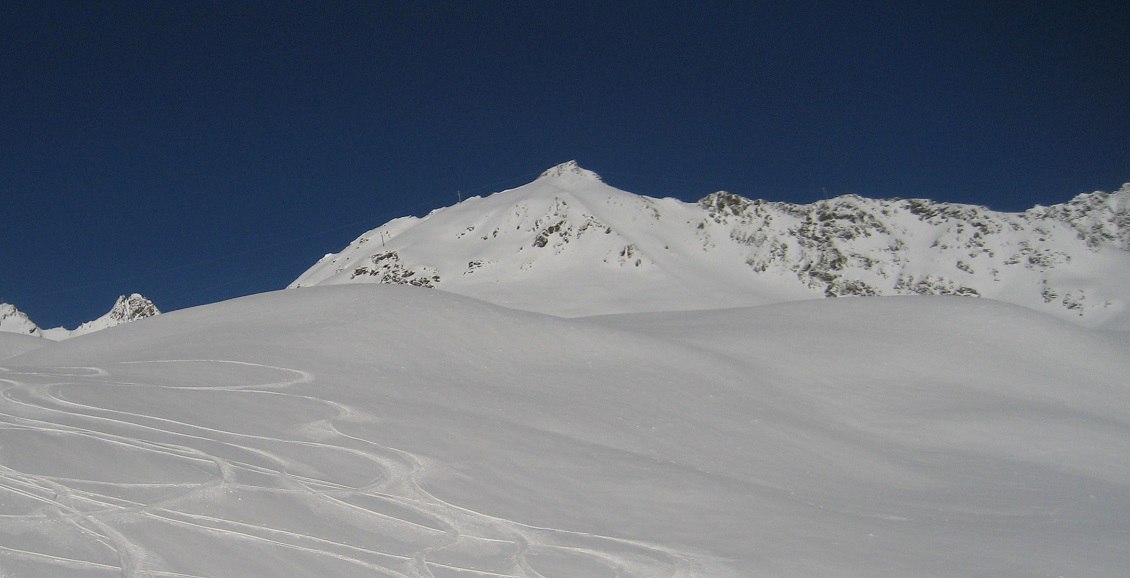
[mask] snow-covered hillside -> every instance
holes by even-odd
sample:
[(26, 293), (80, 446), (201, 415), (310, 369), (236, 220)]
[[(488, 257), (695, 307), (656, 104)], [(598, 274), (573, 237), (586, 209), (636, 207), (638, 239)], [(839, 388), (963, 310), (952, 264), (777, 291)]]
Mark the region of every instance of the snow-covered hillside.
[(1089, 330), (1027, 309), (985, 299), (914, 297), (814, 300), (752, 308), (567, 319), (503, 308), (441, 291), (381, 285), (352, 285), (277, 292), (182, 311), (34, 349), (0, 362), (0, 574), (11, 576), (340, 576), (480, 577), (975, 576), (1120, 576), (1130, 564), (1130, 343), (1125, 333)]
[(1034, 208), (1024, 213), (998, 213), (982, 207), (917, 200), (874, 200), (851, 195), (805, 205), (750, 200), (720, 191), (694, 204), (635, 195), (609, 186), (595, 174), (571, 162), (554, 167), (530, 184), (432, 212), (424, 218), (399, 218), (361, 236), (340, 253), (327, 255), (297, 279), (291, 287), (359, 282), (396, 283), (438, 288), (516, 308), (567, 316), (753, 305), (827, 296), (929, 294), (982, 296), (1019, 304), (1092, 326), (1124, 323), (1130, 312), (1130, 185), (1114, 193), (1087, 193), (1059, 206)]
[(110, 313), (75, 330), (41, 330), (11, 305), (0, 310), (0, 576), (386, 576), (426, 578), (853, 576), (1121, 576), (1130, 565), (1130, 286), (1129, 187), (1015, 214), (922, 200), (873, 200), (849, 195), (806, 206), (753, 201), (720, 191), (694, 204), (621, 192), (571, 162), (522, 187), (386, 224), (316, 264), (286, 290), (163, 314), (139, 294), (119, 299)]
[(10, 304), (0, 303), (0, 332), (19, 333), (57, 341), (105, 329), (160, 314), (158, 308), (148, 299), (136, 293), (127, 296), (121, 295), (107, 313), (91, 321), (83, 323), (73, 330), (60, 327), (42, 330), (23, 313)]

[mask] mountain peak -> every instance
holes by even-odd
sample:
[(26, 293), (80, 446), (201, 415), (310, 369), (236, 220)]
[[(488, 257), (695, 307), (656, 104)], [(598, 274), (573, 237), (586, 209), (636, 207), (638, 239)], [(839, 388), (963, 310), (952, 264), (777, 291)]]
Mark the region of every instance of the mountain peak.
[(102, 330), (160, 314), (159, 310), (150, 300), (139, 294), (134, 293), (128, 296), (123, 295), (119, 296), (113, 307), (107, 313), (96, 319), (82, 324), (74, 330), (48, 330), (47, 337), (55, 339), (64, 339)]
[(997, 213), (986, 208), (916, 199), (870, 199), (850, 194), (805, 205), (754, 200), (720, 190), (693, 204), (671, 199), (654, 199), (615, 189), (572, 161), (548, 169), (534, 182), (419, 219), (396, 221), (362, 236), (340, 252), (321, 259), (290, 286), (360, 282), (398, 283), (443, 289), (510, 307), (564, 316), (745, 306), (818, 297), (934, 294), (980, 296), (1027, 306), (1095, 326), (1130, 318), (1130, 213), (1125, 192), (1084, 194), (1067, 203), (1016, 213)]
[(41, 330), (35, 323), (30, 320), (26, 314), (19, 310), (13, 305), (6, 303), (0, 303), (0, 331), (18, 333), (39, 336), (41, 335)]
[(575, 160), (571, 160), (564, 163), (559, 164), (543, 172), (539, 178), (581, 177), (600, 181), (601, 177), (595, 172), (580, 167)]
[(139, 294), (135, 293), (128, 296), (120, 295), (115, 304), (107, 315), (115, 322), (122, 323), (133, 321), (160, 314), (159, 310), (150, 300)]

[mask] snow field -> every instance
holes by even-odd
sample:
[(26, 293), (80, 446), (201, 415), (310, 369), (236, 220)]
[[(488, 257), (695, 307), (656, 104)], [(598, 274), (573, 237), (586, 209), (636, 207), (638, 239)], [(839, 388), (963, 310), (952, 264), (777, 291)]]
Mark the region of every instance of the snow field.
[(1130, 343), (1124, 332), (1088, 330), (1026, 309), (988, 300), (929, 297), (820, 300), (740, 309), (564, 319), (511, 310), (439, 291), (387, 285), (345, 285), (264, 294), (163, 315), (20, 353), (0, 362), (0, 572), (20, 576), (100, 575), (155, 576), (628, 576), (1119, 575), (1130, 563), (1130, 377)]

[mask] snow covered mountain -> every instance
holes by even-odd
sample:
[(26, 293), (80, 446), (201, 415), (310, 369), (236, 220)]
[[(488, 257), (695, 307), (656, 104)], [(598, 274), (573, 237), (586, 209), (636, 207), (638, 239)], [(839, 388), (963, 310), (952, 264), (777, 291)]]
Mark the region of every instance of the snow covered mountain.
[[(1127, 339), (1127, 187), (1017, 214), (921, 200), (873, 200), (850, 196), (808, 205), (769, 203), (716, 192), (696, 204), (637, 196), (614, 188), (570, 162), (525, 186), (381, 226), (309, 269), (290, 289), (190, 309), (55, 343), (12, 307), (0, 309), (13, 332), (0, 335), (0, 576), (178, 576), (621, 577), (1122, 575), (1130, 564), (1125, 542), (1130, 522), (1130, 343)], [(121, 298), (110, 313), (60, 338), (157, 314), (151, 302), (135, 295)]]
[(42, 336), (42, 332), (38, 326), (28, 318), (26, 314), (18, 310), (14, 305), (6, 303), (0, 303), (0, 332), (17, 333), (27, 335)]
[(433, 287), (515, 308), (564, 316), (719, 308), (848, 295), (961, 295), (986, 297), (1022, 305), (1091, 326), (1127, 324), (1130, 308), (1130, 184), (1113, 193), (1081, 194), (1067, 203), (1006, 214), (982, 207), (912, 199), (878, 200), (849, 195), (807, 205), (751, 200), (724, 192), (713, 193), (695, 204), (636, 195), (611, 187), (595, 174), (570, 161), (546, 171), (532, 183), (483, 198), (475, 197), (425, 216), (398, 218), (362, 235), (339, 253), (327, 255), (292, 283), (290, 287), (365, 282)]
[(112, 308), (105, 314), (91, 321), (83, 323), (73, 330), (60, 327), (42, 330), (23, 313), (10, 304), (0, 303), (0, 332), (20, 333), (57, 341), (117, 326), (126, 323), (160, 314), (159, 309), (148, 299), (136, 293), (119, 296)]

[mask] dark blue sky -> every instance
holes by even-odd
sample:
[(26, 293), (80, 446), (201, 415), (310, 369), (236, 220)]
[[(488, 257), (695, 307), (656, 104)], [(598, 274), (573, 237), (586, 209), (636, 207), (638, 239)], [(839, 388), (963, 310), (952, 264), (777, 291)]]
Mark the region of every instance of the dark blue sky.
[(1114, 189), (1130, 178), (1130, 13), (1124, 2), (980, 2), (716, 2), (311, 2), (7, 2), (0, 10), (0, 212), (2, 216), (0, 300), (15, 304), (43, 326), (72, 325), (104, 313), (119, 293), (142, 292), (166, 311), (283, 287), (324, 253), (338, 250), (365, 230), (397, 216), (425, 213), (466, 196), (517, 186), (557, 163), (574, 158), (620, 189), (693, 201), (720, 188), (750, 197), (805, 202), (847, 192), (876, 197), (925, 197), (1012, 210), (1064, 201), (1075, 193)]

